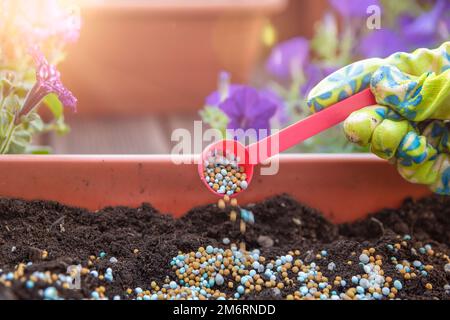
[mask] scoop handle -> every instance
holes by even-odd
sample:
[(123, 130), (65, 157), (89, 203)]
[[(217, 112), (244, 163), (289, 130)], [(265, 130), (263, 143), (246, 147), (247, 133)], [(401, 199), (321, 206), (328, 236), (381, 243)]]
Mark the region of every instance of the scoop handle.
[[(327, 108), (281, 130), (276, 133), (248, 146), (249, 155), (257, 155), (258, 163), (263, 162), (273, 156), (284, 151), (317, 134), (338, 124), (346, 119), (352, 113), (367, 106), (376, 104), (375, 98), (370, 89), (366, 89), (358, 93)], [(272, 146), (272, 142), (278, 144), (278, 148)]]

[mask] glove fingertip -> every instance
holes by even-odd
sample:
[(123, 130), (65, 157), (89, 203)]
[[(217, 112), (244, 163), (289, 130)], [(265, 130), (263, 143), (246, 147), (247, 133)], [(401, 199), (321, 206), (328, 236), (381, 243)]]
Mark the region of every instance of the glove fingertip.
[(359, 145), (363, 146), (367, 146), (371, 141), (373, 133), (375, 129), (384, 118), (377, 112), (378, 106), (373, 106), (371, 107), (367, 107), (352, 113), (344, 122), (344, 131), (348, 140)]

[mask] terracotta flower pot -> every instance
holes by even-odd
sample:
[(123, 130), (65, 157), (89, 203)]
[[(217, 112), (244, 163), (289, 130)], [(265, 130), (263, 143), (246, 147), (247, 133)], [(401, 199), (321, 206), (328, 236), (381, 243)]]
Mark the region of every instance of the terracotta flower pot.
[(83, 25), (79, 42), (69, 50), (68, 58), (61, 66), (64, 81), (74, 92), (79, 99), (79, 116), (106, 115), (124, 115), (150, 113), (170, 113), (198, 109), (202, 106), (205, 96), (216, 88), (218, 71), (226, 70), (232, 73), (234, 82), (246, 82), (261, 50), (261, 32), (267, 17), (285, 8), (287, 0), (244, 0), (240, 1), (224, 0), (161, 0), (143, 1), (115, 0), (113, 1), (87, 1), (82, 7)]
[[(95, 210), (108, 206), (122, 205), (135, 207), (147, 201), (163, 212), (179, 216), (193, 207), (216, 202), (217, 198), (208, 191), (199, 179), (196, 165), (175, 165), (169, 156), (71, 156), (0, 156), (0, 170), (2, 174), (0, 181), (0, 196), (27, 199), (54, 200), (66, 204)], [(394, 167), (383, 161), (367, 155), (282, 155), (280, 159), (279, 174), (272, 176), (259, 176), (257, 169), (249, 189), (238, 198), (240, 204), (255, 202), (277, 194), (288, 193), (298, 200), (319, 209), (334, 222), (343, 222), (357, 219), (382, 208), (399, 206), (404, 198), (425, 196), (430, 193), (426, 187), (406, 183), (397, 173)]]
[(278, 40), (281, 41), (287, 40), (294, 37), (301, 36), (311, 38), (314, 34), (316, 25), (322, 18), (326, 10), (330, 10), (328, 0), (305, 0), (301, 1), (295, 0), (290, 0), (287, 9), (273, 16), (272, 22), (277, 32)]

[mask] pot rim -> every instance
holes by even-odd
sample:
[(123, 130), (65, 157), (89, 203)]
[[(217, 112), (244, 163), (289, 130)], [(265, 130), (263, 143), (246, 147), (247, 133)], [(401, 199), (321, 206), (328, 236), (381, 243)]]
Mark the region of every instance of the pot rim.
[[(124, 162), (128, 163), (137, 162), (160, 162), (185, 161), (197, 159), (200, 155), (196, 154), (182, 155), (159, 154), (143, 155), (104, 155), (98, 154), (86, 155), (74, 154), (76, 155), (62, 154), (56, 154), (54, 155), (4, 155), (0, 156), (0, 162), (60, 162), (78, 162), (82, 163), (91, 162)], [(372, 154), (360, 153), (347, 154), (343, 153), (330, 154), (324, 153), (310, 153), (308, 154), (294, 153), (292, 154), (285, 154), (279, 155), (279, 159), (284, 162), (333, 162), (337, 161), (348, 162), (381, 162), (385, 160), (379, 158)]]
[[(197, 166), (194, 161), (199, 155), (174, 156), (166, 155), (6, 155), (0, 158), (0, 170), (2, 174), (0, 181), (0, 197), (30, 200), (43, 200), (56, 201), (67, 205), (85, 208), (93, 211), (112, 206), (138, 207), (144, 203), (150, 203), (162, 213), (170, 213), (177, 217), (185, 214), (194, 207), (213, 203), (218, 200), (202, 183), (198, 175)], [(346, 222), (355, 220), (386, 207), (398, 207), (405, 198), (419, 198), (430, 194), (430, 190), (424, 186), (410, 184), (401, 177), (394, 166), (370, 154), (284, 154), (279, 157), (279, 164), (273, 163), (275, 167), (258, 166), (259, 172), (254, 178), (248, 190), (240, 195), (239, 201), (241, 205), (258, 202), (278, 194), (287, 193), (297, 200), (320, 211), (333, 222)], [(269, 174), (273, 168), (279, 171), (275, 174)], [(263, 169), (268, 175), (263, 176)]]

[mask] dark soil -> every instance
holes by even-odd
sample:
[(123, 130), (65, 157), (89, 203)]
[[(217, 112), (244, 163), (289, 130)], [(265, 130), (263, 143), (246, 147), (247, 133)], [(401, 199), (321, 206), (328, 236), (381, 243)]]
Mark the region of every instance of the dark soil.
[[(193, 209), (177, 221), (166, 215), (162, 215), (148, 204), (136, 209), (119, 207), (105, 209), (95, 213), (50, 202), (0, 199), (0, 268), (5, 272), (13, 271), (19, 263), (34, 262), (25, 270), (25, 275), (38, 271), (50, 271), (56, 273), (65, 273), (68, 266), (79, 264), (86, 266), (90, 256), (105, 252), (106, 258), (94, 259), (95, 270), (104, 270), (112, 265), (109, 260), (113, 256), (118, 259), (114, 266), (114, 281), (106, 285), (104, 281), (89, 275), (82, 277), (82, 290), (58, 289), (63, 298), (89, 298), (92, 291), (103, 284), (106, 288), (106, 294), (110, 299), (117, 294), (126, 299), (125, 290), (139, 287), (148, 288), (152, 280), (162, 284), (168, 275), (171, 279), (174, 275), (169, 263), (180, 251), (189, 252), (208, 245), (228, 248), (221, 242), (225, 237), (236, 243), (245, 241), (248, 249), (259, 248), (266, 258), (273, 259), (292, 250), (300, 249), (302, 261), (308, 262), (315, 261), (327, 277), (339, 275), (345, 279), (362, 272), (357, 260), (363, 250), (372, 247), (383, 257), (383, 269), (386, 275), (398, 278), (399, 274), (390, 260), (392, 254), (386, 245), (401, 243), (405, 234), (412, 237), (405, 248), (398, 252), (399, 260), (418, 260), (417, 250), (427, 244), (432, 245), (433, 253), (419, 256), (422, 263), (433, 265), (434, 269), (426, 277), (420, 276), (404, 282), (404, 287), (396, 296), (403, 299), (450, 299), (444, 287), (450, 283), (450, 274), (444, 271), (450, 244), (450, 198), (434, 196), (420, 201), (406, 200), (399, 210), (386, 209), (355, 223), (336, 226), (329, 222), (316, 210), (303, 206), (285, 194), (248, 207), (255, 214), (256, 224), (247, 227), (247, 232), (242, 235), (237, 224), (230, 221), (226, 212), (213, 205)], [(11, 281), (9, 288), (0, 283), (0, 299), (42, 299), (42, 290), (49, 285), (40, 282), (32, 289), (26, 289), (23, 280)], [(265, 290), (249, 298), (282, 298), (293, 291), (286, 288), (278, 296), (271, 290)], [(328, 257), (317, 259), (316, 254), (327, 249)], [(336, 264), (335, 270), (329, 271), (326, 266), (332, 261)], [(433, 286), (432, 291), (425, 288), (427, 282)], [(43, 257), (44, 250), (48, 252), (48, 257)]]

